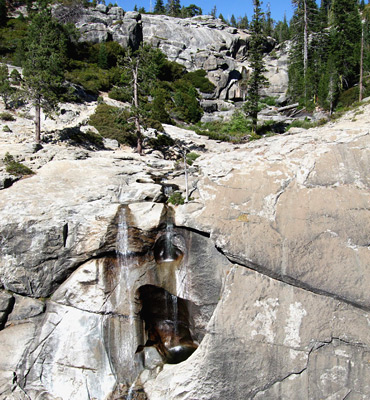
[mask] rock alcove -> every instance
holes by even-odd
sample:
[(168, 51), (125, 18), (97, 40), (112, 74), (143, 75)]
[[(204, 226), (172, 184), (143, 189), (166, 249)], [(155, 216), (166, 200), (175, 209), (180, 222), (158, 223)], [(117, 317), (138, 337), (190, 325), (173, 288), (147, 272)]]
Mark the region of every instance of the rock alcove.
[[(152, 377), (161, 371), (165, 363), (191, 362), (191, 355), (205, 336), (207, 325), (219, 301), (229, 263), (225, 257), (216, 250), (212, 241), (205, 235), (173, 224), (170, 212), (164, 204), (154, 203), (137, 203), (120, 207), (107, 232), (106, 241), (100, 248), (101, 253), (80, 265), (59, 287), (48, 301), (43, 323), (32, 344), (24, 354), (24, 371), (19, 371), (19, 383), (22, 388), (63, 398), (87, 398), (87, 393), (92, 398), (125, 398), (130, 390), (139, 396), (144, 395), (142, 387), (148, 374)], [(66, 380), (85, 383), (70, 385), (70, 392), (66, 392)]]
[(117, 224), (117, 241), (118, 257), (106, 265), (106, 276), (110, 295), (106, 305), (113, 315), (122, 315), (121, 322), (114, 317), (107, 319), (104, 336), (105, 346), (108, 350), (110, 362), (114, 369), (118, 382), (127, 382), (127, 386), (137, 381), (143, 370), (153, 368), (153, 354), (157, 354), (155, 364), (157, 368), (166, 363), (173, 364), (183, 362), (196, 350), (206, 332), (205, 328), (218, 302), (228, 261), (218, 253), (210, 239), (204, 235), (184, 228), (174, 226), (170, 209), (162, 204), (152, 210), (156, 217), (151, 226), (142, 226), (143, 222), (137, 213), (138, 205), (123, 206), (120, 211)]

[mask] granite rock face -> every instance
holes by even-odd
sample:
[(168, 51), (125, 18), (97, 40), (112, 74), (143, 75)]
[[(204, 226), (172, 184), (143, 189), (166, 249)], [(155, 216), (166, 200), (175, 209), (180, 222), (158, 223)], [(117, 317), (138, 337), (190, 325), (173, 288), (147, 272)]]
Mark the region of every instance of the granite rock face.
[[(81, 33), (81, 40), (97, 43), (113, 40), (125, 47), (129, 46), (136, 49), (142, 41), (149, 43), (160, 49), (171, 61), (175, 61), (185, 66), (188, 71), (203, 69), (207, 72), (207, 77), (216, 87), (214, 93), (208, 94), (203, 94), (203, 98), (223, 100), (242, 100), (246, 94), (245, 81), (248, 76), (248, 46), (250, 35), (248, 31), (230, 27), (220, 20), (208, 15), (182, 19), (162, 15), (140, 14), (136, 12), (125, 12), (119, 7), (108, 8), (103, 5), (97, 7), (85, 9), (79, 7), (72, 15), (68, 8), (57, 7), (54, 12), (57, 17), (63, 21), (69, 21), (74, 23)], [(272, 38), (268, 38), (265, 48), (267, 69), (266, 76), (270, 82), (270, 86), (264, 89), (264, 95), (277, 97), (284, 102), (287, 89), (287, 54), (284, 48), (275, 48), (276, 43)], [(274, 56), (268, 56), (274, 48)]]
[[(184, 173), (174, 162), (149, 151), (142, 157), (123, 148), (107, 151), (80, 150), (71, 145), (51, 142), (39, 153), (34, 176), (22, 179), (0, 192), (0, 355), (0, 399), (107, 399), (133, 397), (139, 399), (298, 399), (366, 399), (370, 397), (369, 272), (370, 259), (369, 246), (370, 212), (369, 193), (370, 105), (363, 106), (334, 123), (308, 130), (295, 130), (285, 134), (238, 146), (208, 140), (189, 131), (167, 126), (166, 133), (202, 154), (189, 171), (193, 198), (188, 204), (174, 207), (166, 205), (168, 187), (184, 188)], [(3, 133), (0, 137), (1, 145), (20, 155), (27, 146)]]

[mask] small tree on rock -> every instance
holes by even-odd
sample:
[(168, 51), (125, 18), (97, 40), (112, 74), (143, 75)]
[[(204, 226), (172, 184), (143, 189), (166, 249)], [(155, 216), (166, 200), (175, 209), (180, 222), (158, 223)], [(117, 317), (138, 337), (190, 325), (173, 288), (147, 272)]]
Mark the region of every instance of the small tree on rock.
[(263, 60), (263, 51), (266, 40), (263, 30), (263, 25), (264, 21), (263, 17), (263, 13), (261, 9), (261, 0), (253, 0), (254, 8), (254, 14), (250, 26), (251, 36), (249, 46), (249, 56), (251, 71), (250, 78), (248, 84), (247, 100), (244, 106), (245, 113), (252, 119), (252, 131), (256, 133), (258, 118), (260, 94), (261, 88), (267, 86), (268, 82), (263, 73), (266, 71)]
[(64, 64), (66, 49), (66, 42), (64, 33), (60, 24), (52, 18), (51, 11), (46, 8), (42, 8), (39, 12), (34, 15), (28, 28), (25, 44), (25, 59), (23, 67), (23, 74), (27, 97), (35, 108), (35, 139), (36, 143), (40, 143), (41, 135), (41, 108), (47, 114), (56, 110), (58, 103), (58, 93), (64, 80)]
[(137, 141), (137, 152), (142, 155), (143, 145), (143, 137), (141, 127), (145, 122), (147, 112), (144, 106), (144, 98), (150, 93), (152, 85), (155, 83), (157, 72), (154, 65), (153, 60), (156, 55), (156, 50), (152, 49), (149, 45), (141, 45), (138, 50), (135, 51), (129, 50), (127, 56), (120, 58), (118, 64), (122, 71), (121, 84), (121, 90), (131, 97), (132, 101), (131, 112), (131, 118), (134, 122)]
[(4, 103), (5, 107), (5, 109), (9, 109), (10, 107), (10, 102), (14, 91), (10, 84), (8, 68), (6, 65), (0, 64), (0, 96), (2, 99)]

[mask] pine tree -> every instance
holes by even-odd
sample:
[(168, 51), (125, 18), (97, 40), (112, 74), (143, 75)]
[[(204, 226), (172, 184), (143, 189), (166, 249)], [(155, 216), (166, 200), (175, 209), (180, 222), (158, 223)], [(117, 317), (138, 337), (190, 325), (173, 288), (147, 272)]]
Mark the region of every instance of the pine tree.
[(245, 17), (238, 17), (238, 21), (237, 26), (239, 29), (248, 29), (249, 25), (249, 23), (247, 15), (243, 16)]
[(220, 19), (223, 23), (227, 24), (227, 23), (223, 15), (222, 14), (221, 12), (218, 17), (218, 19)]
[(273, 36), (279, 42), (277, 43), (282, 43), (285, 41), (290, 39), (290, 31), (289, 26), (287, 22), (286, 15), (284, 15), (284, 19), (283, 21), (279, 21), (276, 25)]
[(35, 137), (36, 143), (40, 143), (41, 133), (41, 127), (40, 112), (42, 108), (45, 113), (50, 113), (56, 109), (58, 102), (58, 92), (64, 79), (64, 65), (66, 49), (64, 32), (60, 24), (52, 18), (51, 11), (45, 8), (33, 15), (32, 19), (27, 31), (27, 35), (25, 43), (25, 58), (23, 66), (23, 74), (26, 91), (28, 97), (31, 101), (36, 110), (35, 125), (36, 134)]
[(5, 26), (5, 25), (7, 21), (7, 7), (6, 0), (0, 0), (0, 26)]
[(266, 37), (267, 36), (272, 36), (273, 30), (274, 20), (271, 18), (270, 3), (267, 4), (267, 9), (265, 17), (266, 17), (265, 22), (265, 26), (264, 28)]
[(6, 109), (10, 108), (10, 102), (12, 95), (14, 91), (10, 84), (8, 68), (5, 64), (0, 64), (0, 96), (4, 102), (5, 108)]
[(263, 50), (266, 40), (263, 30), (263, 25), (264, 19), (260, 0), (253, 0), (254, 12), (250, 27), (251, 34), (249, 46), (249, 56), (251, 72), (250, 78), (248, 84), (247, 100), (244, 106), (245, 113), (252, 119), (252, 128), (253, 132), (256, 132), (258, 119), (258, 112), (259, 110), (258, 105), (260, 98), (260, 91), (262, 87), (267, 86), (268, 82), (263, 73), (266, 71), (263, 60)]
[(235, 27), (237, 26), (236, 18), (235, 17), (233, 13), (230, 19), (230, 26)]
[(361, 32), (362, 32), (360, 15), (357, 0), (334, 0), (332, 5), (331, 44), (331, 52), (335, 58), (335, 67), (338, 74), (341, 89), (347, 89), (357, 82), (359, 71)]
[(319, 26), (318, 10), (315, 0), (291, 0), (295, 10), (291, 23), (292, 39), (292, 47), (289, 58), (289, 92), (294, 100), (298, 100), (303, 99), (304, 104), (307, 104), (311, 99), (312, 90), (311, 85), (312, 82), (309, 78), (309, 62), (313, 64), (317, 61), (312, 58), (309, 60), (309, 55), (312, 51), (312, 46), (310, 49), (310, 42), (309, 38), (318, 30)]
[(118, 66), (121, 70), (122, 74), (121, 83), (121, 89), (132, 99), (131, 118), (134, 122), (137, 141), (137, 152), (142, 155), (143, 141), (143, 137), (141, 127), (144, 124), (147, 112), (143, 98), (147, 96), (151, 91), (152, 86), (155, 82), (157, 73), (155, 65), (155, 58), (158, 54), (147, 44), (142, 45), (135, 51), (129, 50), (126, 56), (119, 59)]
[(154, 9), (154, 13), (156, 14), (160, 14), (162, 15), (166, 13), (165, 7), (163, 1), (164, 0), (156, 0), (155, 6)]
[(180, 0), (168, 0), (167, 7), (167, 14), (171, 16), (176, 17), (180, 15), (181, 11), (181, 9)]

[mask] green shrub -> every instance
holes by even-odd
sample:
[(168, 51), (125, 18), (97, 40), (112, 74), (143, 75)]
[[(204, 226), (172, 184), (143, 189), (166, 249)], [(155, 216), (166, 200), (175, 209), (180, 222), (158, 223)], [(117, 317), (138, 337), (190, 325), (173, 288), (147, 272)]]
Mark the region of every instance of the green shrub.
[(16, 120), (14, 116), (11, 113), (7, 112), (3, 112), (1, 113), (0, 114), (0, 119), (4, 121), (14, 121)]
[(108, 97), (115, 100), (123, 102), (129, 102), (132, 100), (130, 95), (128, 94), (127, 90), (123, 90), (122, 88), (118, 87), (113, 87), (108, 94)]
[(60, 140), (70, 142), (75, 145), (79, 145), (90, 149), (95, 148), (104, 148), (103, 137), (97, 134), (90, 130), (86, 132), (82, 132), (79, 128), (74, 127), (72, 128), (67, 128), (63, 129), (60, 133)]
[(147, 144), (147, 146), (156, 150), (163, 151), (167, 150), (168, 148), (169, 147), (174, 145), (175, 143), (173, 139), (170, 136), (162, 134), (159, 134), (157, 137), (148, 139)]
[(186, 160), (187, 164), (191, 166), (194, 162), (196, 159), (200, 157), (200, 155), (194, 152), (191, 152), (186, 155)]
[(127, 110), (107, 105), (103, 103), (98, 105), (94, 114), (90, 118), (90, 124), (96, 128), (103, 137), (117, 140), (120, 144), (136, 145), (136, 138), (133, 133), (133, 124), (128, 122), (131, 113)]
[(159, 121), (152, 118), (146, 118), (143, 124), (145, 128), (150, 128), (154, 129), (158, 131), (164, 131), (164, 129), (162, 125)]
[(262, 101), (260, 102), (269, 106), (276, 106), (276, 99), (273, 97), (265, 97), (267, 98), (263, 98), (259, 101)]
[(8, 133), (12, 132), (8, 125), (4, 125), (3, 128), (3, 132), (7, 132)]
[(112, 88), (115, 83), (119, 80), (119, 74), (118, 69), (114, 68), (108, 70), (100, 68), (95, 64), (90, 64), (80, 61), (72, 61), (70, 64), (70, 70), (66, 72), (65, 76), (67, 80), (75, 84), (81, 85), (87, 92), (96, 95), (101, 91), (107, 91)]
[(0, 28), (0, 56), (3, 56), (10, 61), (12, 61), (17, 65), (21, 65), (18, 63), (22, 60), (16, 60), (17, 56), (16, 55), (17, 51), (20, 51), (22, 40), (26, 37), (27, 23), (24, 19), (18, 18), (12, 18), (7, 21), (6, 26)]
[(7, 151), (3, 160), (5, 165), (6, 165), (6, 172), (10, 174), (18, 177), (27, 175), (31, 175), (35, 173), (29, 168), (23, 164), (19, 162), (15, 161), (14, 156), (13, 156), (8, 152)]
[(194, 123), (198, 122), (201, 118), (203, 114), (203, 110), (200, 106), (198, 99), (198, 94), (195, 88), (191, 84), (190, 86), (183, 80), (177, 80), (174, 84), (175, 91), (173, 97), (174, 106), (172, 110), (175, 115), (175, 117), (179, 119), (188, 123)]
[(215, 85), (210, 82), (206, 76), (206, 71), (205, 71), (201, 69), (192, 72), (188, 72), (188, 73), (184, 75), (183, 79), (188, 82), (189, 82), (195, 87), (201, 91), (199, 92), (208, 93), (212, 93), (215, 89)]
[(185, 199), (180, 192), (175, 192), (168, 198), (167, 202), (174, 205), (182, 205), (185, 203)]
[(13, 84), (18, 85), (19, 85), (22, 80), (22, 78), (20, 74), (17, 69), (13, 69), (11, 73), (10, 72), (10, 77)]
[(296, 120), (291, 123), (287, 128), (288, 131), (291, 127), (303, 128), (304, 129), (309, 129), (316, 126), (317, 125), (313, 122), (305, 119), (306, 120)]

